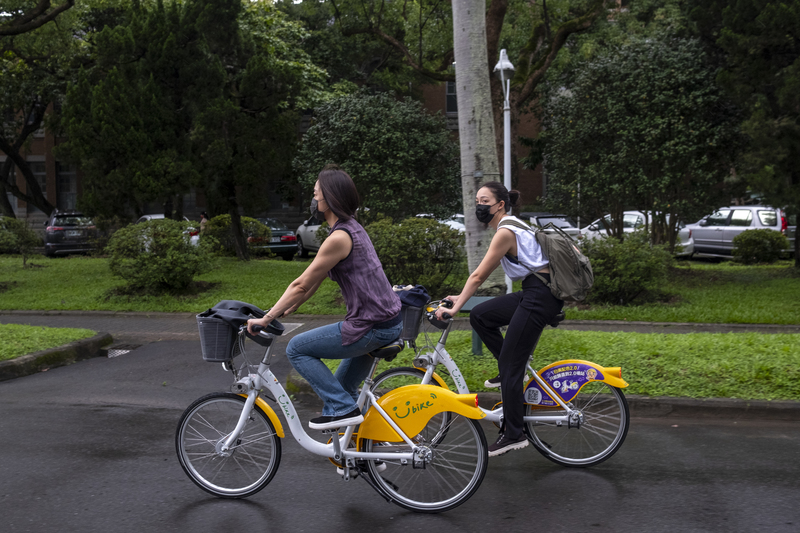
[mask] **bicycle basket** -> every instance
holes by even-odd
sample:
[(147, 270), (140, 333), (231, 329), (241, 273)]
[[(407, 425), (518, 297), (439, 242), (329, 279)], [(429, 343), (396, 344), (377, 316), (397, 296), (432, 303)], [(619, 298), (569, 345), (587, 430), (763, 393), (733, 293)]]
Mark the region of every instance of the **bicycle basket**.
[(202, 356), (204, 360), (210, 362), (224, 362), (229, 361), (232, 357), (232, 350), (237, 338), (236, 331), (224, 321), (218, 318), (196, 315), (200, 335)]
[(424, 309), (423, 307), (408, 306), (404, 305), (401, 308), (401, 315), (403, 323), (402, 331), (399, 338), (405, 341), (414, 341), (418, 336)]

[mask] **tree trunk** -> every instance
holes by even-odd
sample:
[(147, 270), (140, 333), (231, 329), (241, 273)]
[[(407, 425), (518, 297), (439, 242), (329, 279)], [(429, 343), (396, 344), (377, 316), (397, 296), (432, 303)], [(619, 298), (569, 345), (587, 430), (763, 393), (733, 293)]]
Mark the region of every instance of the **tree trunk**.
[(235, 187), (232, 184), (229, 188), (229, 213), (231, 217), (231, 230), (234, 241), (234, 245), (236, 253), (238, 259), (244, 261), (249, 261), (249, 254), (243, 233), (236, 195)]
[[(487, 252), (493, 233), (475, 218), (475, 195), (482, 184), (489, 181), (502, 181), (498, 165), (489, 76), (487, 69), (487, 42), (485, 20), (486, 7), (485, 0), (460, 0), (453, 3), (454, 53), (456, 64), (457, 103), (458, 107), (463, 201), (465, 220), (468, 266), (470, 273), (475, 270)], [(478, 292), (483, 295), (497, 295), (505, 292), (505, 281), (502, 269), (496, 269)]]

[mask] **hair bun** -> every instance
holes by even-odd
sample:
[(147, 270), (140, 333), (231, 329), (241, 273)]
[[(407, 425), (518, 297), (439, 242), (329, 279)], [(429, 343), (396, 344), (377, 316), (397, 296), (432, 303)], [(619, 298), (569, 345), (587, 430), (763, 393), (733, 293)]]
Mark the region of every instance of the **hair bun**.
[(509, 193), (510, 207), (517, 207), (520, 197), (520, 192), (516, 190), (510, 190)]

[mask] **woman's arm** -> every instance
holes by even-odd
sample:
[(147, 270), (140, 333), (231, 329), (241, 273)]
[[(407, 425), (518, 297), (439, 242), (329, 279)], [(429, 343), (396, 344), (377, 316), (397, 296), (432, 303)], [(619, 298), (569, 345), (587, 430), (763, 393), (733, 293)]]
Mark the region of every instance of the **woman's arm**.
[(267, 326), (272, 320), (285, 313), (293, 311), (308, 299), (319, 287), (329, 271), (337, 264), (348, 256), (352, 248), (352, 239), (346, 231), (334, 231), (323, 243), (315, 258), (304, 272), (288, 286), (281, 298), (275, 303), (267, 315), (261, 319), (252, 319), (248, 321), (248, 331), (252, 332), (252, 325)]
[(441, 319), (444, 312), (454, 316), (466, 303), (471, 298), (475, 292), (496, 268), (500, 263), (503, 256), (510, 251), (516, 243), (516, 237), (510, 229), (500, 228), (491, 241), (489, 249), (481, 262), (474, 272), (470, 275), (462, 291), (457, 297), (453, 297), (454, 305), (452, 309), (440, 308), (436, 313), (437, 318)]

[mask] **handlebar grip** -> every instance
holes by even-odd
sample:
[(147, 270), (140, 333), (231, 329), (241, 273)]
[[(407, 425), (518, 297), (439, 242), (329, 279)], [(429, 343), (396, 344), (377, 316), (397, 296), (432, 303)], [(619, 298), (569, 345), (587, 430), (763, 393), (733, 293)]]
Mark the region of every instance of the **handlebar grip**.
[(262, 326), (258, 325), (253, 325), (252, 330), (253, 328), (253, 332), (257, 334), (265, 330), (266, 329)]
[(443, 300), (442, 298), (440, 305), (443, 307), (448, 308), (452, 308), (454, 304), (454, 302), (446, 298), (444, 298)]
[(448, 320), (454, 318), (448, 313), (442, 313), (442, 317)]

